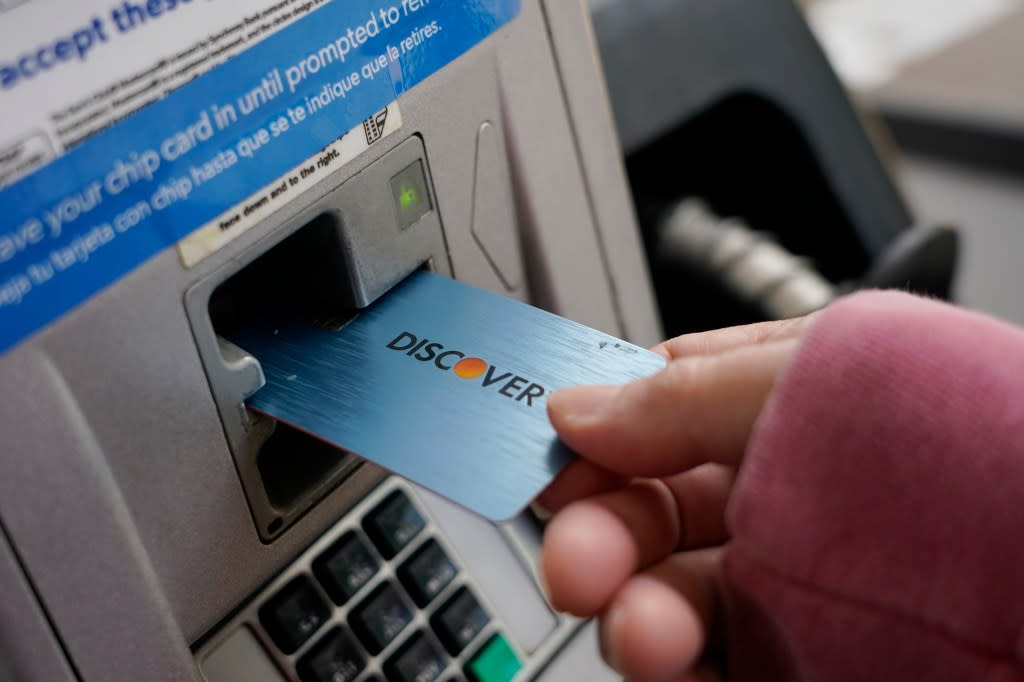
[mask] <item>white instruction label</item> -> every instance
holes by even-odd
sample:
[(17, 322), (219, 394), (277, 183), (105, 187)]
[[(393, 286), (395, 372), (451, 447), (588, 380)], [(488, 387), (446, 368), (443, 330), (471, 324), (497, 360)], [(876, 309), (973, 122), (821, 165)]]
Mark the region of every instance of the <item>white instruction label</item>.
[(397, 102), (392, 102), (316, 154), (195, 231), (178, 244), (179, 257), (184, 266), (190, 268), (232, 241), (327, 175), (361, 154), (373, 145), (401, 128), (402, 120)]

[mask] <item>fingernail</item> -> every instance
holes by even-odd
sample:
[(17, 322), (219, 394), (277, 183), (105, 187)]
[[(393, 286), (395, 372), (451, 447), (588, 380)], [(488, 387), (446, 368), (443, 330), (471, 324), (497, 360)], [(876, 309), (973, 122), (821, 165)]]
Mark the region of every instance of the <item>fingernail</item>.
[(622, 673), (621, 661), (617, 647), (618, 635), (624, 615), (623, 607), (614, 604), (601, 618), (600, 639), (601, 655), (609, 666), (617, 672)]
[(553, 514), (544, 504), (541, 498), (537, 497), (530, 505), (530, 510), (540, 523), (546, 523), (551, 520)]
[(621, 386), (597, 385), (566, 388), (555, 392), (549, 400), (549, 408), (566, 419), (575, 422), (592, 420), (598, 418), (610, 405), (621, 389)]

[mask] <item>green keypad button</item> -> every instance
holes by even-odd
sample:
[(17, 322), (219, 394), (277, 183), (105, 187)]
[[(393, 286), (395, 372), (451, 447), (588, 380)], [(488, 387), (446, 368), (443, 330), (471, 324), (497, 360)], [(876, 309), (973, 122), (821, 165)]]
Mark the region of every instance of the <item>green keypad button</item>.
[(466, 673), (472, 682), (510, 682), (523, 666), (503, 635), (497, 634), (490, 639), (487, 643), (466, 666)]

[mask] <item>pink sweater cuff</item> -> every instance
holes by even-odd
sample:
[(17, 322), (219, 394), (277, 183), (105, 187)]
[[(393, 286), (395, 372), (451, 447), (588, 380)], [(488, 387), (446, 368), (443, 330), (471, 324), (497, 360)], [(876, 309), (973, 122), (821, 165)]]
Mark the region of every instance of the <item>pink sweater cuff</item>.
[(1024, 622), (1024, 332), (977, 314), (900, 293), (856, 294), (829, 307), (809, 331), (790, 367), (785, 371), (755, 429), (729, 512), (734, 538), (726, 558), (726, 580), (733, 607), (734, 669), (730, 679), (856, 680), (905, 679), (912, 674), (928, 680), (1020, 680), (1024, 653), (1021, 629)]

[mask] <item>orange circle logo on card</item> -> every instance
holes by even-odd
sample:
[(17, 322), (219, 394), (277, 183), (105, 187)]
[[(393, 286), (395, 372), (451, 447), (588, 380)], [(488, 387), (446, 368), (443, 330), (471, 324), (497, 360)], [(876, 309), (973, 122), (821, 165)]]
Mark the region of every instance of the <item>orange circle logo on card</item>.
[(480, 358), (472, 357), (463, 359), (454, 365), (453, 370), (456, 375), (462, 379), (474, 379), (482, 376), (489, 366), (485, 361)]

